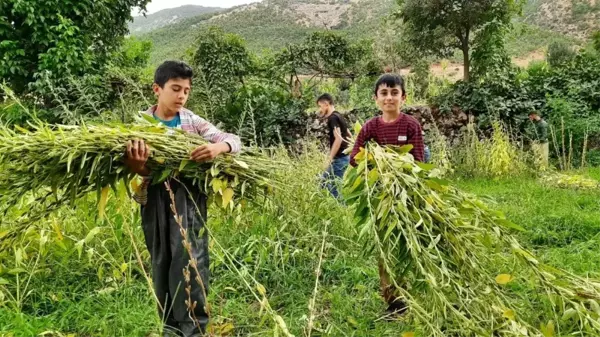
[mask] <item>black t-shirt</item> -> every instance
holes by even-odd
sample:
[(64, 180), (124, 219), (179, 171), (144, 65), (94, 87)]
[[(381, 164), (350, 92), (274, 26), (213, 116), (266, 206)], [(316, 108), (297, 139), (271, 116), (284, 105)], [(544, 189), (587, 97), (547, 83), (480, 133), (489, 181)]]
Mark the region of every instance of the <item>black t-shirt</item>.
[[(336, 127), (340, 129), (341, 135), (345, 140), (348, 136), (348, 127), (346, 122), (343, 116), (336, 111), (334, 111), (327, 119), (327, 124), (329, 135), (329, 148), (331, 149), (335, 140), (334, 130)], [(348, 143), (344, 141), (341, 145), (339, 150), (335, 157), (341, 157), (346, 155), (342, 152), (348, 147)]]

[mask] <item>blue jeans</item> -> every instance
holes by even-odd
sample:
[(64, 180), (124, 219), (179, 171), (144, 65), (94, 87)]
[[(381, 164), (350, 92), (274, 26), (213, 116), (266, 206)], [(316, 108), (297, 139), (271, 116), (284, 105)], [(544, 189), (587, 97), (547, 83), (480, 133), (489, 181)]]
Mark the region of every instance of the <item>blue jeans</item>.
[(335, 158), (334, 159), (326, 171), (323, 173), (321, 186), (328, 189), (331, 194), (336, 198), (339, 198), (338, 186), (344, 174), (347, 167), (348, 167), (350, 158), (347, 154), (346, 156)]

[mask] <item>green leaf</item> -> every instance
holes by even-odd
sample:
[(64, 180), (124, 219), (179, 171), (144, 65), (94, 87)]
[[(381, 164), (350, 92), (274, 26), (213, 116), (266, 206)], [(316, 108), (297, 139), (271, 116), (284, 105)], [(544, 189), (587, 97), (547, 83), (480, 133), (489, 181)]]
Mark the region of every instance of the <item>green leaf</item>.
[(154, 179), (153, 184), (155, 184), (163, 182), (171, 175), (172, 171), (172, 169), (168, 168), (166, 169), (164, 169), (158, 177)]
[(417, 161), (416, 164), (418, 166), (424, 170), (429, 171), (433, 170), (436, 166), (436, 165), (428, 163), (425, 163)]
[(141, 113), (141, 116), (145, 121), (150, 123), (154, 125), (158, 125), (159, 123), (159, 121), (154, 118), (155, 117), (149, 115), (145, 113)]
[(561, 319), (561, 320), (566, 321), (570, 320), (571, 319), (577, 315), (578, 313), (575, 309), (571, 308), (565, 311)]
[(506, 228), (514, 229), (520, 231), (524, 231), (526, 230), (522, 227), (508, 220), (504, 219), (497, 219), (496, 222)]
[(555, 333), (555, 329), (553, 321), (549, 321), (547, 325), (542, 324), (540, 325), (540, 329), (544, 337), (554, 337)]
[(179, 169), (178, 169), (180, 172), (183, 171), (187, 164), (188, 165), (190, 162), (190, 160), (182, 160), (180, 164)]
[(404, 145), (398, 148), (398, 152), (401, 154), (405, 154), (410, 152), (414, 147), (412, 144), (406, 144), (408, 145)]

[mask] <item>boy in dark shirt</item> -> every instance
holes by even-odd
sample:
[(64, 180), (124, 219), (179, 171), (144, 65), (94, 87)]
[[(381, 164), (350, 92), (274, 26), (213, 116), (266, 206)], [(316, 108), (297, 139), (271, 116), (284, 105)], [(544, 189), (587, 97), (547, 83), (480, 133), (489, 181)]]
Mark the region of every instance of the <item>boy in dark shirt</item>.
[[(364, 124), (357, 138), (350, 157), (350, 165), (356, 166), (354, 158), (368, 141), (374, 141), (381, 146), (390, 145), (401, 146), (412, 143), (413, 147), (410, 151), (416, 161), (424, 162), (424, 146), (422, 129), (420, 123), (413, 117), (400, 112), (406, 98), (405, 84), (401, 76), (393, 74), (384, 74), (377, 81), (375, 85), (374, 98), (382, 112), (381, 116), (374, 117)], [(398, 297), (391, 283), (390, 276), (383, 267), (382, 260), (379, 264), (380, 283), (383, 296), (389, 306), (387, 310), (389, 314), (403, 314), (407, 309), (406, 304)]]
[[(342, 178), (349, 162), (349, 156), (344, 152), (348, 146), (348, 142), (343, 140), (341, 135), (349, 135), (349, 131), (346, 123), (342, 115), (335, 111), (334, 102), (331, 95), (325, 93), (316, 100), (319, 107), (319, 117), (327, 120), (327, 124), (329, 140), (329, 146), (330, 150), (328, 158), (324, 166), (325, 172), (322, 177), (324, 187), (326, 187), (334, 197), (338, 198), (339, 194), (336, 181)], [(335, 135), (337, 131), (338, 136)]]

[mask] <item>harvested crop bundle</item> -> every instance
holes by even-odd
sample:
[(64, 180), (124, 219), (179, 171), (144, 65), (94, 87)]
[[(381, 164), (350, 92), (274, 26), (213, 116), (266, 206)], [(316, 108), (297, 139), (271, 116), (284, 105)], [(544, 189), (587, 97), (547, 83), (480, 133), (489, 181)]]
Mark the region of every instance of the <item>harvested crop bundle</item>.
[[(506, 219), (502, 213), (492, 210), (474, 196), (463, 192), (438, 178), (434, 166), (415, 162), (409, 151), (411, 147), (389, 148), (369, 145), (355, 157), (358, 166), (346, 172), (344, 192), (348, 203), (356, 207), (355, 214), (366, 253), (376, 255), (388, 274), (396, 292), (409, 306), (408, 318), (417, 329), (416, 336), (547, 336), (574, 334), (578, 336), (598, 336), (600, 332), (600, 283), (542, 264), (519, 244), (510, 232), (521, 228)], [(520, 298), (511, 291), (512, 287), (530, 289), (531, 298)], [(539, 308), (542, 304), (551, 308), (544, 312), (536, 312), (530, 308)]]
[(596, 180), (580, 175), (575, 175), (563, 174), (554, 172), (554, 173), (545, 174), (539, 180), (546, 185), (554, 187), (570, 189), (596, 189), (600, 187), (600, 183)]
[(208, 142), (202, 138), (158, 125), (112, 125), (52, 126), (37, 122), (28, 130), (18, 127), (14, 130), (0, 126), (0, 166), (4, 171), (0, 181), (0, 204), (11, 207), (30, 191), (39, 202), (50, 200), (57, 204), (73, 201), (90, 192), (97, 191), (101, 203), (111, 185), (116, 192), (116, 184), (121, 180), (136, 186), (133, 174), (127, 172), (123, 163), (127, 140), (142, 139), (151, 147), (151, 154), (147, 164), (153, 173), (153, 183), (159, 183), (170, 177), (183, 177), (193, 181), (194, 185), (214, 198), (216, 202), (224, 207), (231, 205), (234, 196), (250, 196), (261, 193), (262, 188), (268, 187), (270, 173), (278, 167), (278, 163), (256, 151), (246, 151), (238, 155), (223, 155), (211, 162), (197, 163), (189, 160), (191, 150)]

